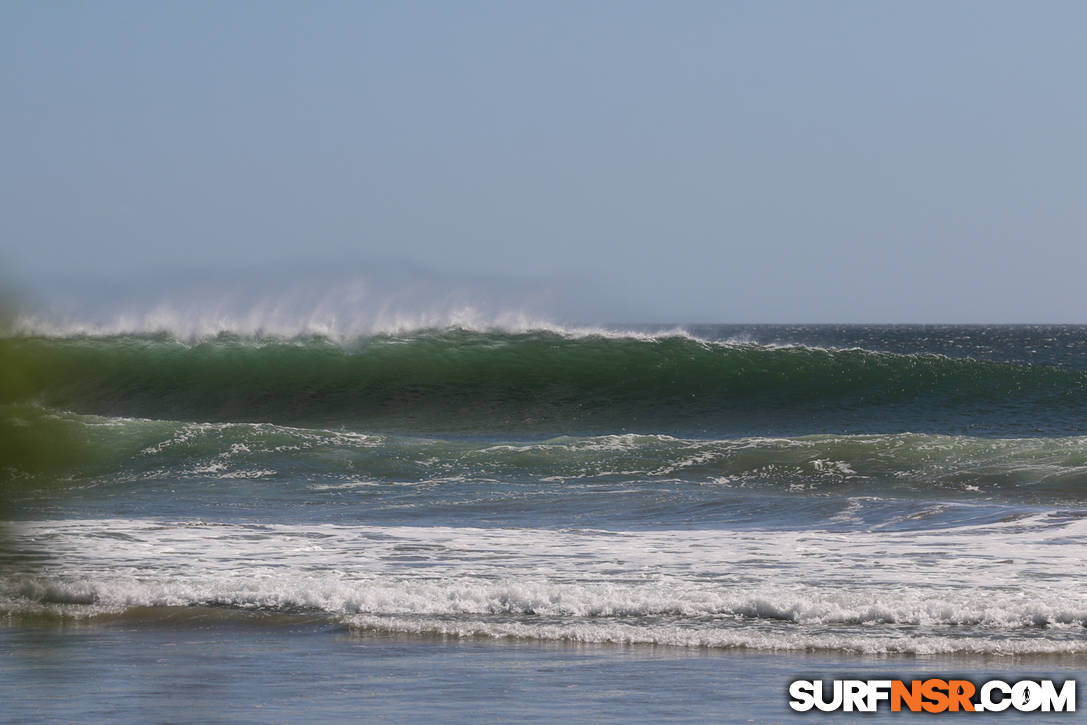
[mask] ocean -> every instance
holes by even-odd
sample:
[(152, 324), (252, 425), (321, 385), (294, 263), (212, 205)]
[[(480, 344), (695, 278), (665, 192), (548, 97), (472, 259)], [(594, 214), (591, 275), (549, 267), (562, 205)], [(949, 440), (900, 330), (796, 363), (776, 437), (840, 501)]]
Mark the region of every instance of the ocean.
[[(961, 676), (971, 679), (1076, 678), (1087, 657), (1087, 326), (633, 326), (586, 329), (542, 326), (394, 330), (360, 335), (132, 332), (18, 332), (0, 340), (4, 504), (0, 596), (0, 721), (256, 722), (374, 720), (787, 721), (797, 716), (788, 708), (787, 683), (801, 677)], [(1033, 714), (1031, 722), (1069, 722), (1076, 713)]]

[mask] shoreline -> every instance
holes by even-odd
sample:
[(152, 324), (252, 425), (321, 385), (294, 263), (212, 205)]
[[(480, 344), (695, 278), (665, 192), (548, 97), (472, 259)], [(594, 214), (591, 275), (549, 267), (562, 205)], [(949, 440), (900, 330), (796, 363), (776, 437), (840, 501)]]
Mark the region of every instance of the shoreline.
[[(788, 710), (787, 683), (797, 678), (949, 676), (968, 672), (970, 679), (1072, 678), (1083, 671), (1084, 659), (968, 659), (939, 656), (908, 657), (810, 653), (776, 653), (663, 646), (590, 644), (358, 632), (326, 627), (301, 614), (291, 626), (270, 626), (260, 617), (165, 617), (156, 622), (126, 621), (62, 628), (0, 626), (0, 694), (6, 704), (0, 722), (35, 720), (142, 722), (196, 722), (210, 719), (233, 722), (293, 721), (328, 722), (361, 718), (410, 723), (430, 722), (437, 712), (447, 721), (472, 721), (485, 711), (491, 721), (518, 722), (569, 719), (600, 722), (657, 719), (676, 721), (782, 721), (810, 717)], [(1031, 716), (1031, 722), (1067, 722), (1064, 713), (1002, 713), (1000, 721)], [(849, 720), (849, 713), (832, 715), (829, 720)]]

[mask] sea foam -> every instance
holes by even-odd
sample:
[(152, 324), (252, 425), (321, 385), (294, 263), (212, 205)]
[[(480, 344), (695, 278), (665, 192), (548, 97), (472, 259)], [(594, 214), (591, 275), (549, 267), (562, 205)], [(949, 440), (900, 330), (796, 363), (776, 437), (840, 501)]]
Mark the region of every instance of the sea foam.
[(1076, 519), (1045, 527), (1021, 520), (922, 533), (785, 531), (629, 531), (239, 524), (132, 520), (84, 520), (24, 523), (17, 530), (24, 546), (47, 546), (51, 556), (40, 568), (5, 578), (0, 587), (0, 607), (10, 615), (97, 616), (136, 607), (225, 606), (242, 610), (315, 611), (357, 627), (446, 634), (770, 649), (842, 648), (868, 652), (973, 652), (1002, 653), (1087, 652), (1087, 594), (1067, 578), (1087, 553), (1087, 521)]

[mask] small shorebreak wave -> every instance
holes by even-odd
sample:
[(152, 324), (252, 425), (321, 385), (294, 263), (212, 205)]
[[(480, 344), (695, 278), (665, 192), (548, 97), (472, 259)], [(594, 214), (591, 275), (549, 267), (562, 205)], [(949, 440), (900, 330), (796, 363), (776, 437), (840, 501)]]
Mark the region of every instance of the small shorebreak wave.
[[(663, 483), (689, 484), (816, 495), (935, 497), (970, 501), (1077, 502), (1087, 499), (1087, 437), (994, 438), (910, 433), (704, 439), (655, 434), (612, 434), (593, 436), (561, 436), (539, 440), (488, 440), (395, 435), (253, 423), (190, 422), (87, 416), (29, 406), (0, 406), (0, 415), (16, 431), (37, 430), (56, 450), (45, 455), (60, 461), (68, 454), (63, 480), (52, 483), (51, 488), (80, 487), (88, 482), (118, 490), (156, 480), (207, 482), (250, 481), (249, 496), (258, 482), (281, 495), (320, 496), (367, 487), (448, 486), (484, 482), (548, 489), (571, 485), (638, 487)], [(79, 441), (80, 455), (63, 448), (64, 441)]]

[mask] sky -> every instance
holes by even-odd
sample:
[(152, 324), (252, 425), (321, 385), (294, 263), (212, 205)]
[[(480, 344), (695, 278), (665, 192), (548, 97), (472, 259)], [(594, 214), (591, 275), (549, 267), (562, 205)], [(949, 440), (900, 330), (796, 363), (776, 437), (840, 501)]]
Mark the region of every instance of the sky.
[(617, 322), (1087, 322), (1087, 97), (1085, 93), (1087, 4), (1076, 2), (775, 2), (496, 1), (373, 2), (69, 2), (8, 0), (0, 5), (0, 258), (8, 279), (45, 299), (75, 294), (115, 301), (197, 281), (316, 279), (332, 276), (476, 288), (489, 299), (527, 289), (565, 318)]

